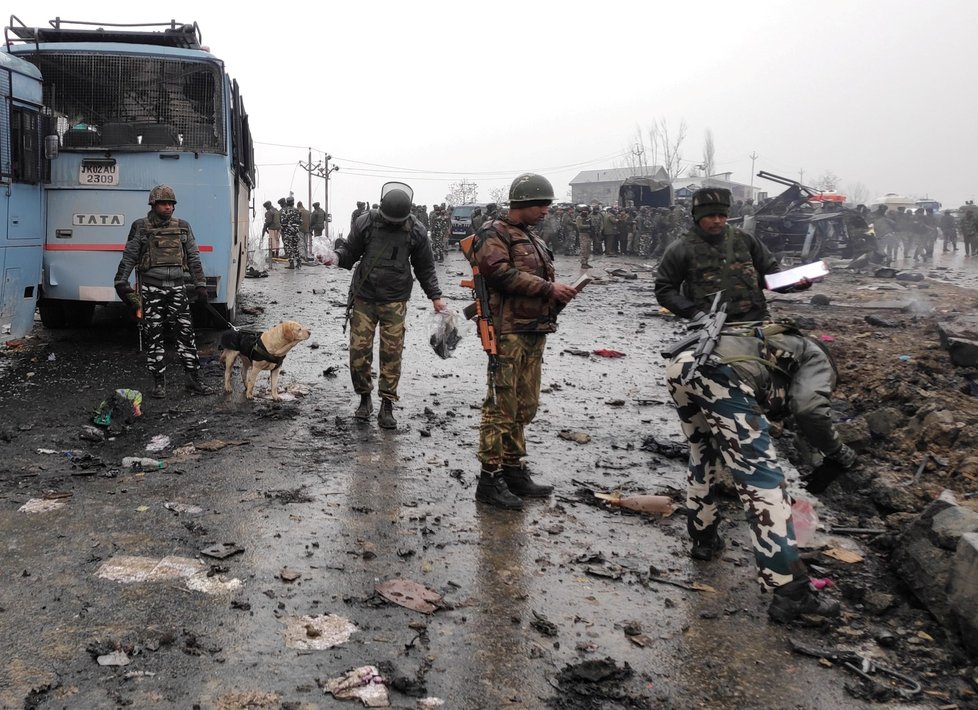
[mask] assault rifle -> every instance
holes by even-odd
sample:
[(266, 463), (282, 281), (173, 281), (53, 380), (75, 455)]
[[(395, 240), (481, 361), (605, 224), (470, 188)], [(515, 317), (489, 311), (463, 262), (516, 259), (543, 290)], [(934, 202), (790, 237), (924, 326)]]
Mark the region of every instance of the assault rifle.
[(723, 329), (727, 316), (726, 310), (727, 303), (720, 304), (722, 290), (717, 292), (710, 309), (697, 333), (698, 337), (693, 355), (693, 363), (680, 380), (681, 384), (686, 385), (699, 369), (707, 362), (715, 347)]
[(473, 303), (463, 309), (463, 314), (467, 320), (476, 319), (478, 332), (482, 345), (488, 356), (488, 397), (490, 402), (495, 403), (495, 375), (497, 367), (497, 346), (496, 335), (489, 303), (489, 293), (484, 278), (480, 272), (474, 252), (475, 235), (470, 235), (459, 241), (460, 249), (468, 260), (472, 269), (473, 278), (461, 280), (461, 286), (472, 289), (473, 295), (475, 299)]

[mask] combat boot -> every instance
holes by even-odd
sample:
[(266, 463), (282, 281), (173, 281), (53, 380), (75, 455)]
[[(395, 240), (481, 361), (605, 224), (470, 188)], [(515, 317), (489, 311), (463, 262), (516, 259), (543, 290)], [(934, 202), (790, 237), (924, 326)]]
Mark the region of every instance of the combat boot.
[(371, 396), (368, 392), (364, 394), (361, 394), (361, 400), (359, 405), (354, 414), (354, 418), (360, 420), (367, 420), (372, 415), (373, 409)]
[(202, 380), (199, 370), (189, 370), (186, 372), (185, 385), (185, 389), (192, 394), (201, 395), (210, 395), (214, 394), (214, 389), (205, 384)]
[(808, 578), (796, 580), (777, 588), (774, 592), (774, 597), (768, 609), (769, 618), (776, 623), (788, 623), (803, 615), (816, 615), (826, 617), (837, 617), (841, 609), (839, 603), (828, 599), (820, 598), (818, 594), (810, 585)]
[(710, 561), (724, 549), (725, 543), (714, 529), (711, 534), (693, 538), (693, 544), (689, 555), (694, 559), (704, 561)]
[(509, 491), (522, 498), (541, 498), (550, 496), (554, 491), (554, 486), (538, 484), (533, 481), (527, 468), (521, 465), (513, 466), (502, 465), (503, 478)]
[(162, 373), (158, 374), (154, 374), (154, 386), (150, 395), (154, 398), (160, 399), (165, 398), (166, 394), (165, 379), (165, 375)]
[(385, 429), (396, 429), (397, 424), (393, 414), (393, 404), (392, 400), (385, 398), (381, 398), (380, 410), (378, 414), (378, 427)]
[(295, 269), (295, 264), (294, 260), (290, 259), (289, 260), (289, 261), (285, 268), (288, 269)]
[(476, 501), (496, 507), (511, 510), (522, 510), (523, 504), (521, 500), (510, 491), (505, 481), (502, 469), (493, 470), (483, 467), (481, 471), (476, 492)]

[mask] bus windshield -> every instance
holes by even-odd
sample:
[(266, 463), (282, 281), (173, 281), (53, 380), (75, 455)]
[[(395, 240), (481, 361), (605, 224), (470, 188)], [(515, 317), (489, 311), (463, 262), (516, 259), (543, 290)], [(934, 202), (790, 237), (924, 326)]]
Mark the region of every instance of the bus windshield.
[(226, 152), (221, 66), (217, 63), (168, 57), (75, 52), (41, 52), (23, 56), (40, 69), (43, 76), (44, 104), (57, 120), (57, 130), (64, 150), (103, 149), (107, 147), (131, 151), (174, 150), (216, 153)]

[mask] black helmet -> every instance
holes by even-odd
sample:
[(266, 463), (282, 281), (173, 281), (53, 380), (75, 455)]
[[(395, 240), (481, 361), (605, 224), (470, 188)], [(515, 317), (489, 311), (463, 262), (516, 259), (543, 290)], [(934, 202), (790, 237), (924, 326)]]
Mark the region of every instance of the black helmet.
[(379, 210), (382, 217), (390, 223), (402, 223), (408, 218), (412, 210), (413, 190), (408, 185), (398, 182), (388, 182), (382, 188)]
[(287, 196), (289, 197), (285, 198), (286, 205), (291, 206), (295, 205), (295, 200), (293, 196)]
[(316, 208), (320, 207), (320, 202), (313, 202), (312, 205), (315, 209)]
[(265, 201), (262, 206), (268, 209), (272, 207), (272, 205), (271, 201)]
[(509, 197), (510, 204), (515, 207), (530, 206), (528, 203), (550, 204), (554, 199), (554, 193), (552, 185), (546, 178), (540, 175), (531, 173), (526, 173), (517, 177), (510, 186)]

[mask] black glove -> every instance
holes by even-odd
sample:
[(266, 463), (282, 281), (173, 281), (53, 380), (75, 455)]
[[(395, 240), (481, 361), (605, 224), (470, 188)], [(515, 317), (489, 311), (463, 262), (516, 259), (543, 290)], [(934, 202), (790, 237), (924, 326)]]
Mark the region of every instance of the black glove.
[(208, 292), (206, 286), (199, 286), (195, 288), (197, 296), (197, 302), (205, 304), (208, 303)]
[(347, 243), (345, 239), (341, 237), (337, 237), (334, 241), (333, 246), (334, 251), (338, 251), (346, 247)]
[(126, 283), (116, 284), (115, 289), (117, 294), (121, 301), (127, 302), (127, 295), (135, 291), (127, 281)]
[(837, 453), (824, 456), (822, 463), (808, 474), (802, 477), (802, 482), (806, 490), (814, 494), (819, 494), (825, 491), (831, 483), (845, 473), (855, 468), (858, 464), (857, 454), (848, 446), (844, 444)]

